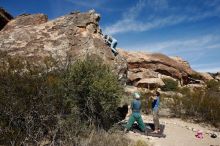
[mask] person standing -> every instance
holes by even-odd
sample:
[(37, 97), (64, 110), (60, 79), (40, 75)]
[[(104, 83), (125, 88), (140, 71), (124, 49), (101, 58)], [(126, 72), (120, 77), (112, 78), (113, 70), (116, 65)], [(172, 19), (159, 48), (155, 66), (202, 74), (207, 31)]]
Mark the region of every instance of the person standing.
[(160, 94), (157, 90), (155, 94), (154, 95), (154, 96), (151, 97), (153, 98), (152, 105), (152, 112), (153, 116), (154, 128), (155, 126), (153, 133), (159, 133), (160, 131), (159, 115), (159, 110), (160, 98)]
[(139, 127), (142, 132), (145, 132), (145, 126), (141, 116), (140, 110), (141, 112), (141, 106), (140, 95), (138, 93), (134, 93), (134, 99), (131, 104), (132, 114), (130, 116), (127, 124), (124, 131), (126, 132), (127, 130), (131, 130), (130, 129), (136, 120), (136, 123), (137, 121)]
[(150, 113), (148, 107), (149, 100), (149, 96), (146, 96), (145, 101), (146, 106), (145, 109), (145, 111), (146, 109), (145, 114), (149, 114)]

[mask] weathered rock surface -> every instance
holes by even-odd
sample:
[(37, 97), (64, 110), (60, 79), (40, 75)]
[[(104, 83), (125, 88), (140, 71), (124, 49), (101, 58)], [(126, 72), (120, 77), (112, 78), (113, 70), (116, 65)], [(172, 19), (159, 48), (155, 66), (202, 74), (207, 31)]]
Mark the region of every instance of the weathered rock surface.
[(30, 26), (35, 26), (36, 24), (36, 26), (44, 23), (47, 22), (48, 19), (46, 15), (42, 14), (34, 14), (32, 15), (28, 14), (25, 14), (18, 16), (14, 19), (9, 22), (4, 28), (3, 31), (7, 31), (5, 30), (9, 31), (12, 30), (16, 28), (20, 28), (21, 26), (21, 28), (25, 26), (32, 25)]
[(0, 31), (0, 51), (10, 56), (18, 56), (25, 57), (30, 64), (30, 62), (37, 66), (46, 67), (45, 59), (49, 58), (53, 58), (58, 64), (63, 66), (74, 61), (78, 59), (84, 59), (88, 55), (96, 57), (100, 57), (104, 62), (109, 64), (113, 66), (115, 72), (118, 73), (120, 78), (125, 77), (127, 72), (127, 65), (125, 61), (119, 57), (115, 57), (113, 53), (111, 52), (111, 48), (107, 46), (102, 38), (100, 29), (98, 23), (100, 19), (100, 15), (92, 11), (84, 13), (74, 12), (68, 15), (47, 22), (47, 18), (44, 14), (28, 15), (24, 15), (17, 17), (6, 26), (4, 30)]
[(203, 80), (208, 81), (214, 79), (209, 73), (205, 73), (204, 71), (204, 73), (202, 72), (198, 73), (201, 75)]
[(184, 60), (178, 56), (171, 56), (170, 58), (176, 61), (181, 64), (187, 68), (191, 69), (189, 62), (188, 62), (185, 60)]
[(135, 84), (137, 87), (148, 88), (149, 89), (153, 87), (151, 86), (156, 86), (153, 88), (164, 86), (165, 85), (163, 81), (161, 80), (163, 79), (157, 78), (144, 78), (142, 79), (135, 83)]
[(0, 6), (0, 30), (3, 29), (6, 24), (12, 19), (14, 18), (7, 12), (2, 8)]
[(214, 78), (218, 81), (220, 81), (220, 72), (217, 72), (214, 76)]
[(151, 53), (153, 54), (148, 53), (138, 52), (127, 52), (121, 49), (119, 49), (120, 54), (125, 58), (127, 59), (129, 72), (128, 70), (128, 79), (132, 85), (136, 83), (141, 79), (148, 78), (162, 78), (166, 76), (171, 77), (180, 81), (184, 84), (185, 84), (189, 83), (189, 79), (188, 77), (196, 73), (195, 71), (191, 69), (188, 63), (180, 58), (176, 57), (173, 59), (165, 55), (157, 53)]

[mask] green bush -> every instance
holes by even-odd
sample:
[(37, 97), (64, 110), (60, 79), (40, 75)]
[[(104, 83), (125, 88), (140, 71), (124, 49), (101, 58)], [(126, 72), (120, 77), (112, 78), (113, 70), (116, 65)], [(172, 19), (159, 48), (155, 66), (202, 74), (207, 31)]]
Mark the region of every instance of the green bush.
[(136, 146), (148, 146), (148, 145), (145, 141), (141, 140), (138, 140), (135, 145)]
[(145, 112), (143, 113), (149, 114), (151, 110), (151, 105), (152, 107), (151, 102), (152, 104), (152, 98), (149, 97), (153, 95), (152, 94), (151, 92), (142, 92), (140, 93), (141, 97), (141, 108), (142, 112)]
[(166, 84), (161, 88), (162, 90), (163, 91), (177, 91), (178, 87), (178, 82), (171, 79), (170, 79), (166, 78), (168, 79), (163, 79), (163, 82)]
[(190, 76), (195, 79), (202, 80), (203, 79), (202, 75), (201, 75), (198, 73), (194, 73)]
[(69, 100), (73, 100), (76, 105), (80, 111), (80, 115), (81, 120), (90, 122), (90, 124), (95, 124), (96, 126), (100, 126), (104, 128), (108, 128), (115, 121), (116, 115), (117, 107), (119, 107), (120, 99), (122, 97), (123, 89), (119, 83), (115, 74), (114, 75), (108, 65), (103, 64), (100, 59), (92, 59), (88, 58), (84, 61), (77, 61), (74, 65), (69, 68), (68, 72), (65, 76), (65, 87), (67, 87), (67, 90), (65, 94), (65, 98)]
[(88, 58), (84, 61), (78, 61), (73, 65), (69, 66), (67, 70), (58, 68), (49, 72), (50, 68), (48, 65), (48, 70), (35, 69), (37, 68), (31, 65), (23, 58), (13, 59), (9, 57), (0, 62), (0, 130), (0, 145), (38, 145), (42, 143), (48, 143), (54, 145), (64, 143), (72, 142), (73, 145), (78, 145), (83, 138), (87, 138), (92, 129), (95, 129), (99, 127), (107, 128), (111, 126), (117, 118), (116, 109), (118, 106), (122, 92), (122, 88), (118, 82), (116, 77), (108, 66), (103, 64), (99, 59), (95, 60)]
[(210, 82), (206, 89), (200, 89), (195, 91), (191, 91), (188, 89), (184, 88), (181, 93), (183, 94), (183, 97), (176, 96), (172, 97), (172, 101), (170, 105), (171, 111), (177, 116), (179, 116), (185, 118), (192, 118), (198, 121), (201, 121), (206, 122), (212, 124), (216, 126), (220, 123), (220, 96), (219, 88), (219, 87), (220, 86), (213, 82)]
[(211, 80), (207, 82), (206, 81), (207, 88), (209, 91), (218, 92), (220, 91), (220, 82), (219, 82), (215, 80)]
[[(11, 58), (7, 56), (3, 56), (6, 58), (1, 58), (0, 67), (1, 65), (0, 74), (0, 139), (0, 145), (15, 145), (28, 144), (32, 145), (35, 144), (50, 132), (53, 133), (56, 128), (56, 125), (58, 120), (57, 115), (61, 112), (60, 108), (63, 107), (62, 102), (62, 95), (59, 88), (60, 84), (59, 79), (61, 74), (55, 71), (47, 74), (43, 72), (40, 76), (38, 70), (33, 70), (33, 66), (28, 65), (24, 58), (16, 57), (18, 58)], [(53, 77), (55, 82), (51, 82), (49, 78)], [(24, 68), (27, 68), (25, 73)]]

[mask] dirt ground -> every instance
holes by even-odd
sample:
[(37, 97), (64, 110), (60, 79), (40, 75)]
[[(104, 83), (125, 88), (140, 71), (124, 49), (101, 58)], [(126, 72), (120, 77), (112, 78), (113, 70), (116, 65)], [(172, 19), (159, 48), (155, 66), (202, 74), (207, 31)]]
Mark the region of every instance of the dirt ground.
[[(165, 138), (161, 138), (153, 137), (142, 135), (141, 134), (130, 131), (126, 134), (129, 138), (136, 141), (137, 140), (143, 140), (149, 143), (149, 145), (154, 146), (220, 146), (220, 132), (216, 132), (217, 129), (214, 128), (210, 126), (188, 122), (182, 120), (177, 118), (160, 118), (160, 123), (165, 125), (165, 128), (164, 133), (166, 136)], [(199, 139), (195, 137), (197, 129), (198, 130), (202, 130), (204, 138), (203, 139)], [(146, 115), (142, 116), (145, 123), (152, 123), (152, 117), (150, 116), (144, 116)], [(210, 137), (210, 133), (214, 133), (213, 132), (217, 134), (218, 138), (212, 138)]]

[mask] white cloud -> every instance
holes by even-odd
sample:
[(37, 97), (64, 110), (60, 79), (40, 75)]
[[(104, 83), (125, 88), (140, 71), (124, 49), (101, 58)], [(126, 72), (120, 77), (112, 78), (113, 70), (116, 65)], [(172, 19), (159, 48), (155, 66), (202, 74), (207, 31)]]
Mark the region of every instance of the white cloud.
[(96, 8), (100, 7), (103, 3), (105, 1), (95, 0), (91, 1), (93, 2), (86, 0), (81, 1), (69, 0), (64, 0), (67, 1), (73, 4), (78, 6), (87, 7), (92, 8), (90, 7)]
[(201, 67), (202, 68), (194, 68), (196, 71), (201, 72), (206, 72), (215, 73), (220, 72), (220, 67), (209, 67), (205, 68)]
[[(192, 65), (193, 68), (202, 69), (213, 68), (214, 67), (215, 69), (215, 66), (219, 66), (220, 69), (220, 64), (217, 62), (213, 62), (211, 63), (204, 63)], [(220, 71), (220, 70), (219, 69), (219, 71)]]
[(188, 52), (192, 53), (194, 51), (198, 51), (202, 49), (216, 49), (220, 48), (220, 35), (216, 35), (208, 34), (208, 35), (196, 37), (197, 38), (180, 39), (163, 41), (163, 42), (150, 43), (140, 44), (132, 46), (124, 46), (126, 49), (131, 50), (139, 49), (139, 50), (151, 52), (168, 52), (168, 54), (176, 53), (180, 53)]
[(137, 25), (134, 20), (135, 20), (135, 19), (140, 13), (143, 8), (144, 8), (145, 4), (145, 0), (139, 0), (137, 4), (133, 7), (128, 10), (128, 11), (129, 12), (123, 13), (122, 20), (119, 21), (109, 27), (107, 27), (104, 29), (104, 33), (109, 34), (114, 34), (120, 32), (126, 32), (128, 30), (133, 30), (133, 32), (136, 28), (136, 24)]
[[(155, 10), (151, 13), (158, 11), (164, 12), (162, 11), (166, 9), (170, 9), (167, 0), (153, 0), (155, 1), (147, 0), (149, 1), (143, 0), (139, 0), (135, 6), (130, 8), (129, 11), (122, 14), (122, 19), (121, 19), (113, 24), (110, 25), (105, 27), (103, 31), (108, 34), (114, 34), (128, 32), (132, 32), (130, 31), (136, 32), (147, 31), (153, 29), (160, 28), (162, 27), (175, 25), (184, 22), (189, 22), (201, 20), (210, 17), (215, 16), (219, 16), (220, 10), (218, 6), (214, 7), (211, 11), (206, 11), (202, 12), (199, 10), (195, 10), (194, 9), (193, 14), (189, 13), (187, 13), (180, 15), (175, 14), (171, 13), (170, 15), (157, 17), (155, 16), (152, 17), (150, 16), (147, 17), (142, 11), (146, 9), (145, 7), (147, 3), (148, 8), (150, 6)], [(145, 20), (141, 20), (137, 19), (137, 17), (142, 15), (145, 17)], [(186, 9), (192, 11), (191, 7)], [(176, 10), (178, 9), (172, 8)], [(175, 13), (179, 13), (178, 11)]]

